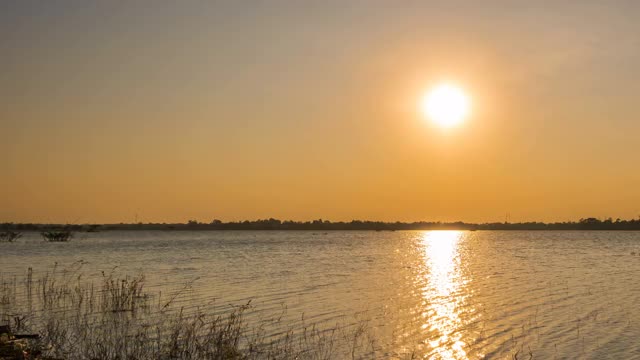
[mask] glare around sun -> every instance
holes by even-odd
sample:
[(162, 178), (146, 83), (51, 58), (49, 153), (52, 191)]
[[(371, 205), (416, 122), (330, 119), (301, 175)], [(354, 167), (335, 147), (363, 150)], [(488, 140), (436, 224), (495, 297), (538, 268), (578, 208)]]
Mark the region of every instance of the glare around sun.
[(442, 127), (451, 127), (459, 124), (469, 115), (470, 109), (470, 101), (468, 97), (462, 89), (452, 84), (442, 84), (435, 87), (429, 91), (422, 97), (420, 105), (423, 115)]

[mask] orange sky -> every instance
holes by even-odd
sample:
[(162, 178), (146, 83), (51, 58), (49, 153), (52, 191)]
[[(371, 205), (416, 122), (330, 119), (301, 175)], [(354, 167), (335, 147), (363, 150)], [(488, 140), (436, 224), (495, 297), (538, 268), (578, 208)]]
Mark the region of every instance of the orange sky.
[[(272, 217), (297, 220), (322, 219), (502, 221), (508, 211), (512, 221), (560, 221), (585, 217), (637, 217), (640, 213), (640, 170), (636, 165), (639, 127), (637, 101), (640, 91), (640, 26), (634, 17), (640, 5), (630, 1), (528, 2), (504, 1), (402, 2), (375, 1), (293, 2), (186, 2), (160, 1), (135, 3), (62, 1), (35, 5), (27, 1), (10, 1), (0, 4), (0, 132), (2, 139), (0, 190), (0, 222), (131, 222), (136, 220), (152, 222), (231, 220)], [(427, 89), (444, 80), (457, 82), (472, 97), (473, 112), (463, 125), (445, 131), (421, 117), (418, 101)]]

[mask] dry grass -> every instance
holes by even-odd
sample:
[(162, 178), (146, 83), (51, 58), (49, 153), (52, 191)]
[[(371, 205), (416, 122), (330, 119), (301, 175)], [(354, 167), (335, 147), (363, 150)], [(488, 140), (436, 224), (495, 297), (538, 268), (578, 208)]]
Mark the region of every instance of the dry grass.
[(276, 319), (250, 325), (245, 322), (246, 314), (254, 308), (250, 303), (234, 307), (222, 315), (215, 315), (200, 311), (186, 312), (173, 303), (174, 296), (167, 303), (144, 291), (145, 276), (119, 277), (103, 273), (100, 279), (84, 279), (77, 264), (63, 271), (56, 268), (35, 280), (30, 269), (24, 279), (0, 278), (0, 321), (8, 322), (18, 332), (33, 332), (41, 335), (39, 346), (46, 357), (66, 359), (291, 359), (352, 359), (376, 357), (375, 341), (368, 335), (367, 322), (324, 328), (305, 323), (275, 336), (269, 335), (265, 329), (280, 321)]

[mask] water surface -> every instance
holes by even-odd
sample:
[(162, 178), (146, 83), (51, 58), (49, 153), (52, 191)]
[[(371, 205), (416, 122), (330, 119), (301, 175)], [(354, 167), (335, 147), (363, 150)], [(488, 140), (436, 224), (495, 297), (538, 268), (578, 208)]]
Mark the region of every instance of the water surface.
[(635, 311), (640, 299), (640, 232), (499, 231), (313, 232), (244, 231), (224, 232), (151, 231), (115, 232), (78, 233), (70, 243), (44, 243), (37, 233), (28, 233), (16, 243), (0, 243), (1, 277), (23, 276), (29, 266), (36, 274), (51, 270), (56, 262), (59, 268), (81, 265), (85, 277), (97, 276), (103, 271), (124, 274), (144, 273), (147, 279), (147, 290), (168, 295), (180, 292), (179, 302), (186, 310), (227, 311), (230, 304), (239, 305), (251, 300), (255, 307), (248, 320), (256, 322), (282, 315), (281, 327), (295, 326), (304, 320), (325, 326), (366, 321), (379, 357), (402, 358), (412, 353), (424, 358), (445, 359), (512, 358), (517, 351), (519, 358), (562, 358), (640, 358), (640, 315)]

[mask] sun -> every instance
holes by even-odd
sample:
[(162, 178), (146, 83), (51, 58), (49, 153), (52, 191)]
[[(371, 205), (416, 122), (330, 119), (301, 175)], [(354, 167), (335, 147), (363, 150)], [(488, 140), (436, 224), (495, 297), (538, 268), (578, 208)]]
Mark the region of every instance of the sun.
[(463, 90), (457, 86), (452, 84), (445, 83), (437, 86), (430, 90), (422, 97), (420, 105), (422, 113), (427, 117), (442, 127), (451, 127), (459, 124), (469, 115), (470, 109), (470, 100)]

